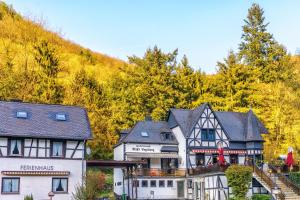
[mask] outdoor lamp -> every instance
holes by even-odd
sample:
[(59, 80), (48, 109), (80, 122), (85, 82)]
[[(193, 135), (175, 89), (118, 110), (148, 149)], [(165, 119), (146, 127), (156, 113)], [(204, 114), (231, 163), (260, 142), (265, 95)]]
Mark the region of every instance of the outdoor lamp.
[(50, 198), (50, 200), (52, 200), (52, 197), (56, 196), (55, 195), (52, 191), (48, 193), (48, 195)]

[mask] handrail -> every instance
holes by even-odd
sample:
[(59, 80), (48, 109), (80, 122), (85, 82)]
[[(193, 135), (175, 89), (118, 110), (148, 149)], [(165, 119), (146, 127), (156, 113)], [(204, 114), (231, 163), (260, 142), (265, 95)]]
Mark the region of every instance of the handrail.
[(204, 166), (200, 166), (194, 169), (189, 170), (189, 174), (192, 175), (197, 175), (206, 173), (221, 172), (225, 172), (226, 170), (229, 166), (230, 165), (219, 166), (221, 165), (216, 164), (214, 165)]
[[(278, 188), (277, 184), (261, 169), (255, 165), (253, 165), (253, 171), (268, 185), (271, 189), (274, 188)], [(284, 200), (285, 198), (285, 197), (284, 193), (280, 190), (280, 194), (279, 192), (278, 196), (280, 200)]]
[(278, 173), (277, 169), (273, 165), (269, 165), (273, 172), (276, 173), (280, 181), (284, 183), (287, 187), (292, 189), (296, 194), (300, 195), (300, 187), (297, 185), (284, 175), (280, 173)]

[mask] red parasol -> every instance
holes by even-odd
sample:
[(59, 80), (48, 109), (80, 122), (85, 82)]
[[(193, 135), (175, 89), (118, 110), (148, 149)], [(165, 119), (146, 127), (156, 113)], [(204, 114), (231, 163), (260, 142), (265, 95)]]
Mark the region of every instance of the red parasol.
[(294, 165), (293, 153), (294, 152), (290, 151), (287, 156), (287, 158), (285, 162), (288, 167), (290, 167)]
[(218, 155), (219, 153), (218, 158), (218, 162), (220, 166), (224, 166), (225, 165), (224, 150), (223, 148), (219, 148), (218, 151)]

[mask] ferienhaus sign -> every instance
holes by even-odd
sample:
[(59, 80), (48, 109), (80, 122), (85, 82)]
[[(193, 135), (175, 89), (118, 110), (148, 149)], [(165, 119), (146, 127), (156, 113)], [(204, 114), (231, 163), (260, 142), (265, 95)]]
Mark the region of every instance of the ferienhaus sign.
[(25, 171), (52, 171), (54, 170), (54, 166), (48, 165), (21, 165), (20, 168), (20, 170)]

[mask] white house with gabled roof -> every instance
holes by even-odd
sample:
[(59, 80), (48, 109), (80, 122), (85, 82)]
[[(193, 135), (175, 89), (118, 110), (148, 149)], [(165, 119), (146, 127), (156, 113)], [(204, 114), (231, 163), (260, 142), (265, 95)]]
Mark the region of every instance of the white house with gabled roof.
[[(124, 169), (114, 169), (114, 191), (117, 198), (124, 193), (134, 199), (178, 199), (221, 200), (230, 198), (230, 192), (224, 172), (226, 167), (222, 167), (218, 166), (218, 148), (223, 148), (227, 167), (230, 164), (236, 164), (245, 165), (250, 159), (253, 163), (258, 160), (262, 160), (263, 148), (263, 141), (262, 134), (266, 134), (267, 130), (251, 110), (245, 113), (233, 112), (215, 112), (207, 102), (194, 109), (172, 109), (170, 110), (166, 121), (157, 121), (147, 120), (138, 122), (130, 129), (122, 131), (119, 142), (114, 149), (114, 160), (145, 160), (145, 164), (134, 169), (131, 176), (125, 176)], [(248, 194), (257, 193), (269, 193), (254, 177)]]
[(53, 200), (68, 200), (72, 199), (72, 193), (75, 193), (75, 188), (82, 183), (85, 172), (85, 146), (87, 140), (91, 138), (91, 132), (86, 110), (80, 107), (74, 106), (50, 105), (0, 101), (0, 171), (1, 187), (0, 200), (23, 200), (26, 195), (32, 195), (35, 200), (49, 199), (48, 193), (53, 191), (54, 195)]

